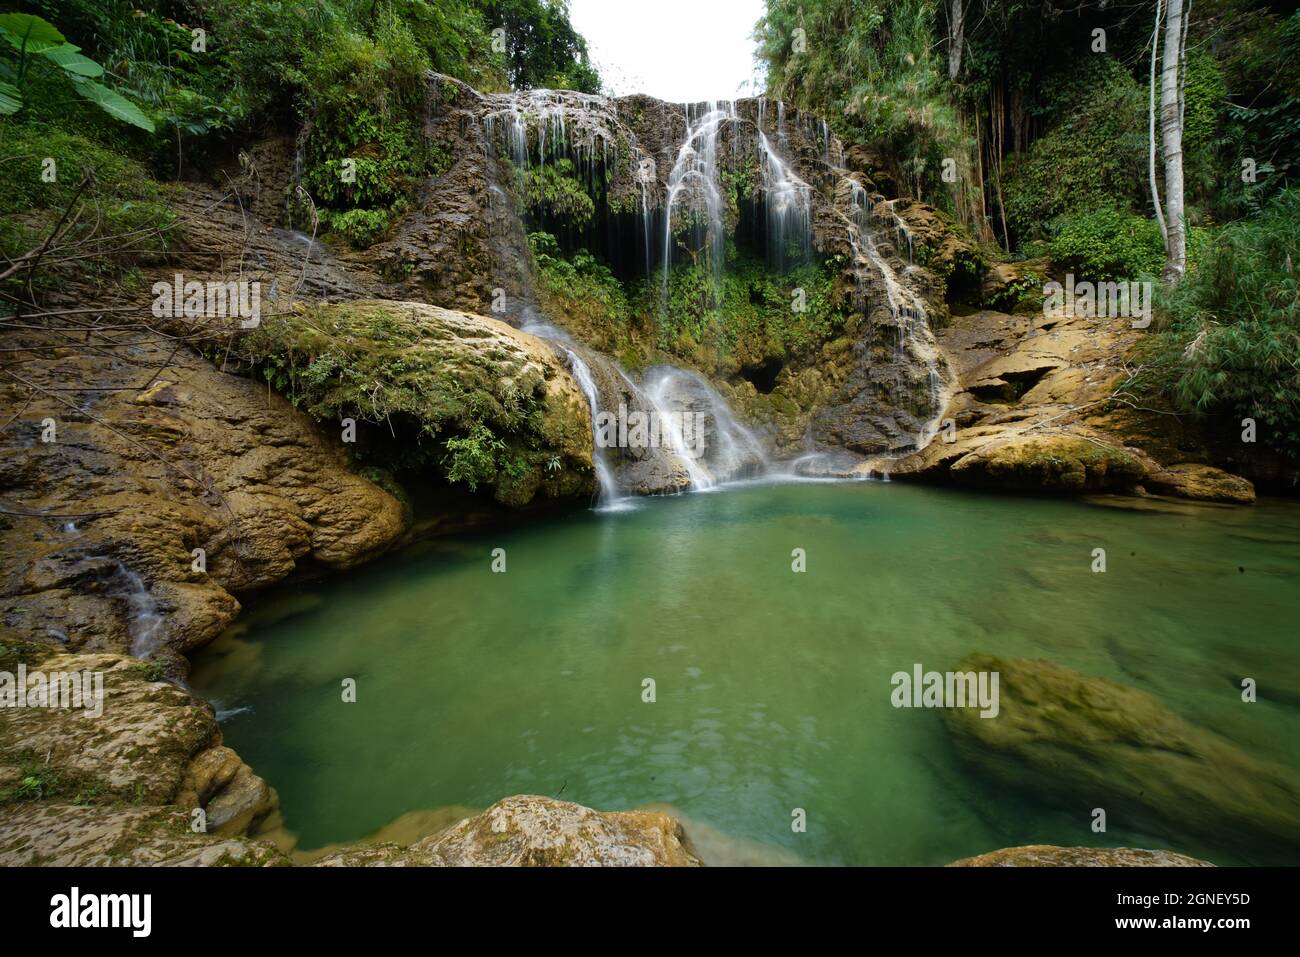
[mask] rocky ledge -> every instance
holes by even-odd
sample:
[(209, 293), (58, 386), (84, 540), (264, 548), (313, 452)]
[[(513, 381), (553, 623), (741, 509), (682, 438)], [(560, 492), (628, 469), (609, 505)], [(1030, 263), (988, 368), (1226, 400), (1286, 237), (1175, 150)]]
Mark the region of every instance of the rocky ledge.
[[(1128, 358), (1141, 333), (1128, 320), (1077, 315), (1014, 315), (985, 310), (953, 318), (936, 336), (956, 377), (944, 417), (944, 426), (927, 448), (886, 465), (871, 461), (862, 468), (935, 481), (1002, 489), (1067, 493), (1110, 491), (1142, 495), (1154, 493), (1232, 504), (1253, 504), (1256, 495), (1251, 482), (1208, 465), (1178, 458), (1185, 453), (1175, 445), (1151, 443), (1132, 431), (1149, 432), (1158, 416), (1136, 408), (1127, 390), (1129, 377)], [(1130, 414), (1117, 416), (1116, 406)]]
[(404, 848), (392, 843), (360, 845), (330, 855), (315, 862), (315, 866), (701, 866), (701, 861), (693, 854), (680, 822), (660, 811), (600, 812), (576, 804), (538, 796), (523, 795), (502, 799), (479, 815), (463, 820), (446, 830)]
[(43, 672), (87, 672), (103, 674), (101, 715), (82, 708), (8, 707), (0, 724), (0, 865), (96, 865), (163, 863), (269, 862), (281, 858), (273, 848), (244, 839), (278, 811), (278, 796), (224, 744), (212, 706), (160, 677), (158, 665), (111, 653), (67, 654), (29, 643), (0, 644), (0, 669), (15, 675), (20, 665)]

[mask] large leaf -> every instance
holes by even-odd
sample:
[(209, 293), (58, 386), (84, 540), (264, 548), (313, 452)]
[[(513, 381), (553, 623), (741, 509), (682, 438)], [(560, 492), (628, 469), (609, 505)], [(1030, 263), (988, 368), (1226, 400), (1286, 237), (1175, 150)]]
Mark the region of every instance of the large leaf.
[(66, 43), (65, 37), (51, 24), (39, 16), (21, 13), (0, 14), (0, 32), (11, 45), (20, 50), (24, 49), (30, 53), (37, 53)]
[(98, 77), (104, 74), (104, 70), (100, 65), (81, 54), (77, 46), (70, 44), (63, 44), (56, 47), (42, 50), (41, 54), (70, 73), (84, 77)]
[(7, 115), (15, 113), (22, 107), (21, 96), (18, 88), (8, 82), (0, 81), (0, 115)]
[(152, 133), (156, 129), (153, 123), (135, 104), (108, 88), (91, 80), (73, 76), (74, 86), (83, 97), (96, 105), (115, 118)]

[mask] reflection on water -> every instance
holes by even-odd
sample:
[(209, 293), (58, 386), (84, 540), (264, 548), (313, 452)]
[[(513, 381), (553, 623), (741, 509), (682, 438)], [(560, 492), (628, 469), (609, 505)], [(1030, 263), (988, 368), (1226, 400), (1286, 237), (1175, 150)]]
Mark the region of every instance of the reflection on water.
[[(718, 493), (657, 499), (617, 514), (582, 512), (533, 526), (442, 543), (310, 586), (283, 589), (255, 603), (247, 619), (199, 659), (192, 682), (224, 712), (227, 741), (281, 793), (286, 825), (307, 849), (361, 838), (412, 812), (451, 806), (483, 807), (515, 792), (557, 795), (603, 810), (669, 804), (718, 848), (730, 840), (736, 858), (860, 864), (938, 864), (1005, 846), (1034, 843), (1166, 846), (1222, 863), (1257, 861), (1261, 849), (1129, 832), (1113, 823), (1105, 835), (1034, 792), (1004, 793), (958, 761), (938, 712), (890, 707), (890, 675), (918, 664), (944, 671), (972, 651), (1049, 660), (1155, 694), (1179, 714), (1256, 757), (1300, 771), (1300, 659), (1293, 641), (1300, 600), (1300, 508), (1287, 502), (1237, 509), (977, 496), (898, 483), (807, 483), (736, 486)], [(1259, 702), (1241, 704), (1240, 677), (1258, 680)], [(491, 573), (493, 548), (507, 549), (507, 573)], [(341, 681), (356, 678), (357, 703), (342, 703)], [(1091, 572), (1094, 548), (1107, 549), (1107, 573)], [(807, 552), (807, 573), (790, 571), (795, 548)], [(807, 812), (807, 833), (790, 830), (795, 808)], [(654, 704), (641, 700), (645, 677), (657, 683)]]

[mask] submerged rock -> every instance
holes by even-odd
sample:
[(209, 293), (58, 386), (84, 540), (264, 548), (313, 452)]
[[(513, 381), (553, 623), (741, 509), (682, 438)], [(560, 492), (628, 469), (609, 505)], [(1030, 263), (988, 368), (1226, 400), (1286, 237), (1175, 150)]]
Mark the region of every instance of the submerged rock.
[(443, 832), (404, 848), (394, 844), (362, 846), (332, 854), (315, 862), (315, 866), (698, 866), (702, 863), (692, 854), (680, 824), (666, 813), (652, 811), (600, 812), (579, 805), (544, 797), (527, 795), (505, 798), (475, 817), (468, 818)]
[(959, 669), (1000, 673), (1000, 711), (996, 718), (982, 719), (974, 709), (948, 709), (943, 716), (957, 750), (973, 769), (1004, 784), (1078, 813), (1082, 828), (1093, 808), (1104, 808), (1111, 826), (1149, 830), (1180, 839), (1192, 836), (1226, 845), (1267, 848), (1281, 858), (1293, 857), (1300, 844), (1300, 773), (1250, 756), (1218, 735), (1188, 723), (1153, 696), (1106, 679), (1088, 677), (1047, 661), (1010, 659), (978, 654), (965, 658)]
[(1062, 847), (1047, 845), (1029, 845), (1003, 849), (951, 862), (947, 867), (1214, 867), (1209, 862), (1170, 851), (1125, 848)]

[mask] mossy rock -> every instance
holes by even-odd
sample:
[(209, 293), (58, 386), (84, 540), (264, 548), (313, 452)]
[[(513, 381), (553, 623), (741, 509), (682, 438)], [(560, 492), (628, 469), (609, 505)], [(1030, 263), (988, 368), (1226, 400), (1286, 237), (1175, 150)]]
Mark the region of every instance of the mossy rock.
[(494, 319), (413, 302), (367, 300), (310, 307), (270, 318), (241, 341), (244, 354), (272, 384), (332, 431), (346, 418), (358, 422), (357, 456), (368, 466), (395, 471), (430, 468), (450, 483), (488, 491), (501, 503), (518, 507), (539, 498), (589, 496), (594, 489), (590, 413), (585, 399), (561, 358), (544, 342)]

